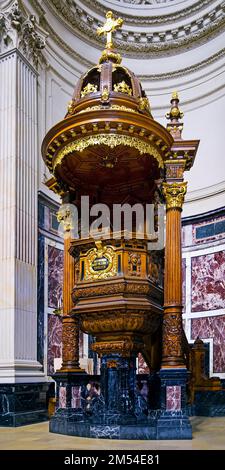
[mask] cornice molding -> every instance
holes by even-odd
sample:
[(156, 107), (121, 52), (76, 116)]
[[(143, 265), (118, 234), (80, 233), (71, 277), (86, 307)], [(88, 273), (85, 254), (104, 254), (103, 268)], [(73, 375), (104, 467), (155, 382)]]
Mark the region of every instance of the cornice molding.
[(185, 204), (187, 204), (194, 201), (198, 201), (202, 199), (210, 198), (225, 192), (225, 181), (222, 181), (222, 182), (212, 185), (211, 186), (199, 189), (198, 190), (188, 191), (185, 200)]
[[(162, 24), (167, 24), (182, 20), (195, 14), (203, 10), (207, 6), (215, 2), (215, 0), (197, 0), (193, 5), (183, 8), (179, 11), (175, 11), (169, 14), (163, 14), (163, 10), (160, 11), (160, 15), (148, 15), (144, 16), (138, 15), (126, 14), (122, 13), (123, 18), (125, 23), (132, 25), (150, 26)], [(92, 9), (104, 16), (108, 9), (108, 7), (103, 5), (97, 0), (83, 0), (82, 3)], [(118, 1), (118, 5), (115, 5), (116, 8), (111, 7), (111, 10), (116, 14), (121, 14), (119, 7), (120, 5)], [(160, 2), (154, 2), (154, 5), (158, 7), (162, 6), (169, 2), (163, 2), (163, 4)], [(146, 3), (146, 9), (149, 10), (152, 5)], [(170, 0), (169, 5), (173, 4)], [(135, 5), (138, 7), (138, 4)]]
[[(219, 60), (225, 57), (225, 47), (219, 51), (211, 56), (207, 58), (188, 67), (187, 67), (173, 71), (163, 73), (143, 75), (136, 73), (137, 77), (143, 82), (150, 81), (155, 81), (172, 79), (182, 77), (189, 74), (196, 72), (208, 67), (210, 65), (215, 63)], [(75, 61), (89, 69), (95, 65), (95, 62), (86, 59), (75, 51), (75, 50), (63, 41), (62, 40), (51, 27), (48, 23), (44, 17), (42, 20), (42, 24), (44, 28), (55, 43), (74, 59)], [(47, 46), (48, 49), (48, 43)]]
[[(225, 31), (225, 0), (217, 6), (196, 19), (190, 19), (189, 23), (181, 24), (169, 28), (167, 22), (164, 26), (164, 30), (156, 31), (150, 27), (145, 32), (132, 29), (115, 33), (115, 45), (119, 51), (125, 56), (130, 57), (135, 53), (136, 57), (145, 59), (153, 55), (162, 56), (175, 54), (184, 50), (190, 50), (190, 48), (195, 47), (218, 35), (221, 31)], [(74, 8), (63, 0), (44, 0), (52, 12), (56, 13), (61, 19), (74, 29), (75, 34), (82, 40), (99, 48), (104, 46), (104, 42), (96, 36), (96, 30), (100, 23), (96, 16), (91, 16), (84, 8), (82, 9), (75, 4)], [(138, 22), (135, 27), (140, 26)]]

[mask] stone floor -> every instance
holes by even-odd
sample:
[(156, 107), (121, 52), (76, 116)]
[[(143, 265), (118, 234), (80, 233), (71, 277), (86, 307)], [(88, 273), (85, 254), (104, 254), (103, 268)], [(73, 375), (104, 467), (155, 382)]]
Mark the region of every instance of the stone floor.
[(192, 418), (193, 434), (193, 441), (125, 441), (97, 439), (92, 439), (52, 434), (48, 432), (48, 423), (41, 423), (15, 428), (0, 428), (0, 450), (19, 450), (23, 449), (28, 450), (61, 450), (97, 450), (102, 449), (109, 450), (158, 450), (162, 449), (167, 450), (192, 450), (214, 450), (225, 449), (225, 417), (212, 418), (198, 417)]

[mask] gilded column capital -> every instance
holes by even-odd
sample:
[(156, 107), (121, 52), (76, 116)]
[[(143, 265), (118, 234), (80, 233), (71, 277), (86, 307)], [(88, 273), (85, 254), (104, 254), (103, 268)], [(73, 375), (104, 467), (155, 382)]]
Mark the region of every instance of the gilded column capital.
[(184, 198), (187, 191), (187, 182), (176, 182), (172, 183), (163, 183), (162, 188), (163, 194), (165, 198), (166, 202), (166, 208), (167, 210), (172, 209), (178, 209), (182, 210), (182, 207), (184, 202)]

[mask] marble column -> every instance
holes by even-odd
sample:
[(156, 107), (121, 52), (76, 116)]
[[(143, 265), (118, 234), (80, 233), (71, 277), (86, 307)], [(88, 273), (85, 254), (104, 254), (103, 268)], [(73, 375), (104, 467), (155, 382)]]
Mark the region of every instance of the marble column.
[(6, 12), (2, 11), (0, 39), (0, 72), (1, 76), (0, 113), (1, 120), (0, 127), (0, 210), (1, 229), (0, 246), (0, 277), (1, 281), (0, 326), (0, 383), (8, 384), (13, 383), (22, 383), (41, 382), (45, 380), (41, 365), (37, 360), (37, 198), (38, 164), (37, 131), (37, 86), (38, 76), (37, 69), (40, 53), (44, 46), (44, 37), (38, 32), (35, 17), (25, 17), (17, 2), (13, 2)]

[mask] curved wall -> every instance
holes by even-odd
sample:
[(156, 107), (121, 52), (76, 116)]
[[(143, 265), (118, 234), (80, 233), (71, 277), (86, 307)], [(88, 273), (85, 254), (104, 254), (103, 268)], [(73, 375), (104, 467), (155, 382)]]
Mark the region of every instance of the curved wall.
[[(218, 208), (224, 206), (225, 184), (225, 160), (223, 156), (225, 145), (224, 120), (225, 98), (225, 1), (178, 1), (174, 0), (149, 2), (145, 1), (114, 0), (72, 1), (45, 0), (38, 2), (24, 0), (24, 6), (38, 17), (40, 24), (48, 34), (47, 45), (44, 53), (46, 60), (39, 75), (39, 137), (40, 143), (48, 128), (63, 117), (77, 79), (82, 73), (98, 61), (103, 46), (95, 34), (96, 27), (104, 21), (104, 13), (110, 7), (124, 17), (124, 26), (122, 31), (116, 33), (115, 38), (118, 48), (122, 52), (124, 65), (135, 71), (140, 78), (149, 97), (155, 119), (166, 125), (165, 113), (169, 110), (171, 91), (178, 90), (180, 97), (180, 105), (184, 113), (184, 138), (199, 138), (201, 141), (195, 164), (190, 173), (186, 175), (189, 185), (183, 216), (190, 216)], [(46, 192), (43, 182), (43, 173), (47, 178), (46, 169), (41, 161), (40, 176), (40, 188)], [(132, 35), (136, 30), (136, 37), (129, 36), (132, 29)], [(85, 24), (86, 28), (81, 31), (81, 26)], [(149, 40), (145, 44), (146, 34)], [(172, 46), (167, 50), (168, 45)]]

